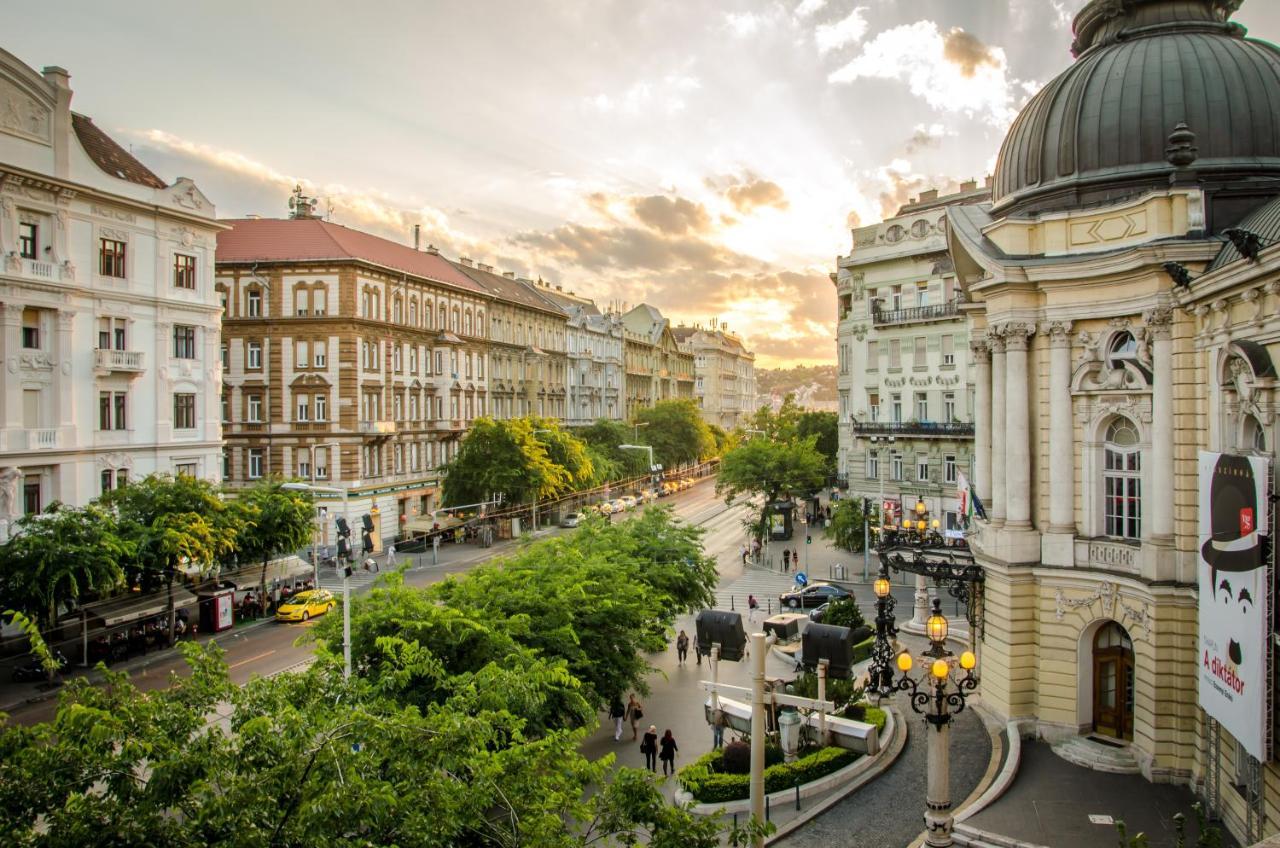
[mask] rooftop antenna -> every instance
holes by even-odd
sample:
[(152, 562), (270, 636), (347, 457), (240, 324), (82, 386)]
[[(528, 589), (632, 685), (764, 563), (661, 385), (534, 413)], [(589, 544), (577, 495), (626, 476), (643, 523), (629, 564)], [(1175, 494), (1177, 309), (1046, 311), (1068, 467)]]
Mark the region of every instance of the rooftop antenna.
[(289, 200), (288, 204), (291, 219), (309, 219), (316, 218), (317, 199), (303, 194), (300, 183), (295, 185), (293, 193)]

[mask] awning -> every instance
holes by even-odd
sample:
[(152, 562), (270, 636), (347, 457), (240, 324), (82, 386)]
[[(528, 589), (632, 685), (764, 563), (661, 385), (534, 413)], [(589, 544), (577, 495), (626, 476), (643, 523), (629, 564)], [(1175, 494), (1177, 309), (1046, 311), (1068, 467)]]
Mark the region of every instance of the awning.
[[(168, 593), (166, 589), (158, 592), (146, 594), (137, 594), (105, 600), (85, 605), (81, 609), (91, 619), (100, 620), (105, 627), (113, 627), (160, 615), (166, 612), (168, 603)], [(197, 604), (197, 597), (185, 587), (174, 586), (173, 593), (175, 610)]]

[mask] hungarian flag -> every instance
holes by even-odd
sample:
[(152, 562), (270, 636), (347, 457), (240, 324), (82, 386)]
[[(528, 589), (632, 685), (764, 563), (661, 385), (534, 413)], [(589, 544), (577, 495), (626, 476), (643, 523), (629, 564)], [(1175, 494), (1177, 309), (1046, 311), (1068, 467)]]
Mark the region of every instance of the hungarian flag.
[(967, 527), (971, 525), (972, 518), (976, 515), (986, 521), (987, 517), (979, 499), (972, 489), (964, 474), (958, 472), (957, 477), (958, 490), (957, 495), (960, 507), (959, 511), (963, 524)]

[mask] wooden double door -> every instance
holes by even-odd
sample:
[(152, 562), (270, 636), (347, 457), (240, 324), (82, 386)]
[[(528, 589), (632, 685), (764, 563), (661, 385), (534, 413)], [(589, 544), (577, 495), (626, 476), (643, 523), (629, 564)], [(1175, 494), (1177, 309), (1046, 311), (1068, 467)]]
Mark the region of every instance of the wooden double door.
[(1131, 740), (1133, 728), (1134, 682), (1134, 666), (1132, 643), (1127, 632), (1118, 623), (1110, 622), (1098, 630), (1094, 638), (1092, 655), (1093, 669), (1093, 728), (1095, 732), (1123, 740)]

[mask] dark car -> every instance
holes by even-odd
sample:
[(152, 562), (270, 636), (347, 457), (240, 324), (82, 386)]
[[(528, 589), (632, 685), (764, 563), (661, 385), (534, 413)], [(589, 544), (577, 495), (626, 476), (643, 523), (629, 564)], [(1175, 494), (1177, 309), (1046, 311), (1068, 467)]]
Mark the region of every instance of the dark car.
[(781, 594), (779, 598), (781, 607), (793, 609), (805, 609), (819, 607), (831, 601), (852, 596), (850, 592), (838, 586), (826, 583), (813, 583), (801, 589)]

